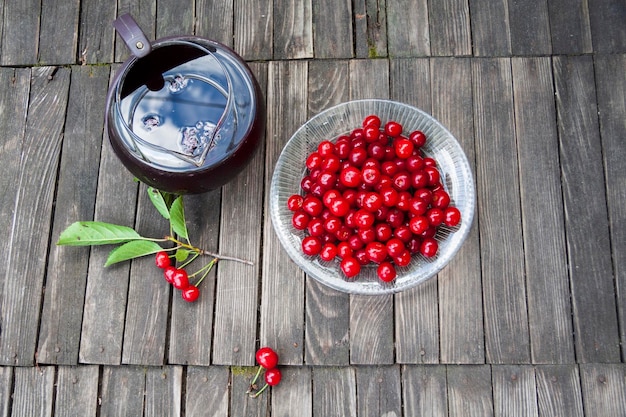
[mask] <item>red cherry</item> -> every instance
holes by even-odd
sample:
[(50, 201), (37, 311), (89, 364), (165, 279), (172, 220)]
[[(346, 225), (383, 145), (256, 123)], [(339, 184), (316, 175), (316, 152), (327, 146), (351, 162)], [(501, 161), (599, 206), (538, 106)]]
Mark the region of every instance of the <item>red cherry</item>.
[(335, 149), (335, 145), (331, 142), (327, 140), (319, 143), (318, 148), (318, 154), (324, 158), (334, 154)]
[(383, 243), (375, 241), (366, 245), (365, 249), (368, 257), (370, 261), (374, 262), (379, 264), (385, 260), (388, 255), (386, 247)]
[(442, 224), (442, 223), (444, 219), (444, 211), (438, 208), (430, 208), (426, 214), (427, 219), (428, 218), (430, 225), (436, 227)]
[(426, 137), (424, 133), (420, 131), (414, 131), (409, 135), (409, 139), (415, 144), (415, 146), (419, 147), (423, 146), (426, 142)]
[(306, 161), (306, 165), (309, 170), (312, 170), (321, 166), (323, 159), (321, 155), (317, 152), (312, 152), (308, 157)]
[(362, 178), (361, 171), (357, 168), (352, 166), (342, 170), (339, 175), (339, 179), (344, 186), (353, 188), (357, 187), (361, 184)]
[(276, 367), (278, 363), (278, 356), (276, 352), (272, 348), (268, 347), (263, 347), (256, 351), (255, 357), (258, 364), (262, 367), (268, 370), (272, 369)]
[(173, 275), (172, 279), (172, 283), (174, 287), (181, 290), (186, 289), (190, 285), (189, 283), (188, 276), (187, 272), (183, 269), (176, 269), (176, 270)]
[(272, 368), (274, 369), (268, 369), (265, 374), (264, 378), (268, 386), (274, 386), (280, 383), (282, 377), (281, 372), (276, 368)]
[(393, 137), (397, 137), (401, 135), (402, 131), (402, 126), (400, 123), (393, 121), (389, 121), (385, 126), (385, 133), (389, 136)]
[(287, 202), (287, 206), (290, 211), (295, 211), (299, 210), (302, 206), (303, 198), (301, 195), (295, 194), (291, 196), (290, 196)]
[(383, 262), (378, 266), (377, 270), (377, 274), (380, 279), (385, 282), (389, 282), (395, 279), (397, 274), (395, 269), (393, 265), (389, 262)]
[(444, 224), (447, 226), (452, 227), (456, 226), (460, 223), (461, 219), (461, 214), (457, 207), (447, 207), (444, 212)]
[(378, 128), (381, 126), (381, 122), (380, 118), (376, 115), (371, 114), (364, 118), (362, 125), (364, 127), (371, 125), (377, 126), (375, 127)]
[(438, 250), (438, 245), (437, 241), (433, 238), (425, 238), (422, 242), (421, 246), (420, 247), (420, 252), (423, 256), (427, 257), (431, 257), (435, 256)]
[(321, 240), (317, 237), (313, 236), (306, 236), (302, 241), (302, 248), (303, 252), (307, 255), (312, 256), (316, 255), (320, 253), (322, 248), (322, 244)]
[(181, 294), (183, 299), (188, 302), (192, 302), (196, 301), (199, 297), (200, 292), (198, 287), (191, 285), (182, 290)]
[(292, 224), (296, 230), (302, 230), (306, 229), (310, 220), (310, 216), (306, 213), (303, 211), (298, 211), (293, 214), (292, 219)]
[(167, 282), (171, 284), (173, 284), (173, 278), (176, 271), (176, 268), (173, 266), (169, 266), (164, 269), (164, 276)]
[(156, 254), (155, 261), (156, 264), (158, 268), (164, 269), (169, 266), (171, 264), (169, 256), (166, 251), (161, 251)]
[(347, 257), (341, 260), (340, 266), (343, 272), (348, 278), (352, 278), (358, 275), (361, 269), (361, 265), (357, 259), (353, 257)]
[(410, 140), (403, 138), (398, 138), (394, 141), (394, 145), (395, 151), (397, 156), (402, 159), (406, 159), (410, 157), (413, 153), (414, 145)]

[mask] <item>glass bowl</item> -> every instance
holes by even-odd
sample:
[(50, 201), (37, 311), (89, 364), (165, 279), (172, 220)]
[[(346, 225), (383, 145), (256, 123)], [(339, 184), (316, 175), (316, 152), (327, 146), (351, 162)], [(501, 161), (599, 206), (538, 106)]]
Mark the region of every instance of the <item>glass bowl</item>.
[[(396, 293), (415, 286), (431, 278), (447, 264), (457, 252), (469, 233), (475, 210), (475, 188), (472, 172), (466, 156), (458, 142), (449, 131), (430, 115), (412, 106), (387, 100), (371, 99), (346, 102), (328, 109), (312, 118), (296, 131), (282, 150), (273, 173), (270, 190), (270, 214), (275, 230), (282, 245), (292, 260), (311, 277), (332, 288), (351, 294), (376, 295)], [(439, 244), (439, 251), (433, 258), (426, 258), (419, 254), (413, 255), (410, 265), (397, 268), (397, 278), (388, 284), (377, 278), (376, 265), (365, 266), (354, 279), (347, 278), (340, 269), (338, 260), (328, 262), (303, 254), (301, 247), (302, 239), (306, 236), (305, 231), (296, 230), (291, 223), (292, 213), (287, 207), (287, 199), (294, 194), (302, 194), (300, 183), (306, 172), (305, 162), (308, 155), (324, 140), (334, 140), (341, 135), (348, 134), (355, 128), (360, 127), (364, 118), (371, 114), (379, 115), (382, 125), (391, 120), (401, 123), (405, 134), (419, 129), (427, 136), (427, 142), (422, 148), (423, 154), (436, 159), (443, 183), (451, 198), (451, 203), (461, 211), (462, 222), (452, 229), (441, 225), (435, 238)]]

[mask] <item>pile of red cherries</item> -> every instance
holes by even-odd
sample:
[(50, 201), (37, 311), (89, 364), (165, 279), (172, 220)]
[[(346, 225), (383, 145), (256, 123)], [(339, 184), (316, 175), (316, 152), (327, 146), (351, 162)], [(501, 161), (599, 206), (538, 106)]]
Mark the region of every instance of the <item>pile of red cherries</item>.
[(395, 121), (389, 121), (382, 125), (378, 115), (369, 115), (362, 121), (362, 127), (353, 129), (349, 135), (342, 135), (333, 141), (325, 139), (306, 159), (306, 174), (301, 182), (301, 193), (290, 196), (286, 204), (292, 212), (292, 224), (295, 229), (305, 231), (306, 236), (302, 240), (302, 252), (309, 256), (318, 256), (324, 261), (340, 260), (340, 267), (347, 278), (356, 278), (364, 265), (377, 264), (377, 276), (384, 282), (393, 281), (397, 275), (396, 266), (408, 266), (413, 255), (419, 253), (429, 259), (438, 253), (438, 243), (435, 237), (440, 226), (456, 227), (461, 221), (461, 212), (451, 204), (450, 196), (441, 183), (441, 176), (435, 160), (422, 154), (422, 149), (427, 139), (423, 132), (417, 130), (403, 136), (403, 126)]

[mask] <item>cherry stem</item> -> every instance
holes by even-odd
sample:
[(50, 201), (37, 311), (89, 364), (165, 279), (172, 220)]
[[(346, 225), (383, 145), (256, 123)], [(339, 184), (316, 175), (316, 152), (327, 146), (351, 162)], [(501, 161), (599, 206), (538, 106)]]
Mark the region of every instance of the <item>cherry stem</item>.
[(184, 248), (193, 251), (200, 255), (210, 256), (217, 259), (234, 261), (242, 263), (253, 266), (255, 264), (251, 261), (236, 257), (223, 255), (204, 250), (202, 249), (180, 241), (174, 237), (170, 236), (166, 236), (163, 240), (166, 241), (170, 241), (176, 244), (178, 248)]
[(254, 388), (254, 384), (255, 384), (263, 369), (263, 367), (261, 366), (259, 366), (256, 374), (253, 379), (250, 383), (249, 389), (248, 389), (247, 393), (251, 393)]
[(219, 258), (214, 258), (206, 265), (201, 268), (201, 269), (190, 275), (190, 277), (192, 277), (198, 274), (204, 270), (204, 273), (195, 285), (195, 286), (199, 286), (202, 281), (204, 280), (211, 270), (212, 268), (217, 262)]
[(262, 388), (255, 393), (251, 393), (248, 395), (252, 398), (255, 398), (259, 396), (259, 395), (270, 385), (266, 383)]

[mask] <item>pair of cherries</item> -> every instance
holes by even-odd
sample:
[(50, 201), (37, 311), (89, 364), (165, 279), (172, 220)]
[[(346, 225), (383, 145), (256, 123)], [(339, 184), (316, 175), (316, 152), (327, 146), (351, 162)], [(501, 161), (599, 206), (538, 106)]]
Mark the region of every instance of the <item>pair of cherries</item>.
[[(263, 347), (256, 351), (255, 357), (259, 367), (257, 372), (250, 385), (248, 392), (252, 398), (258, 397), (269, 386), (276, 386), (281, 380), (282, 376), (280, 371), (277, 367), (279, 358), (276, 352), (271, 347)], [(259, 390), (255, 392), (251, 392), (255, 389), (255, 384), (260, 375), (263, 370), (265, 370), (264, 377), (266, 384)]]

